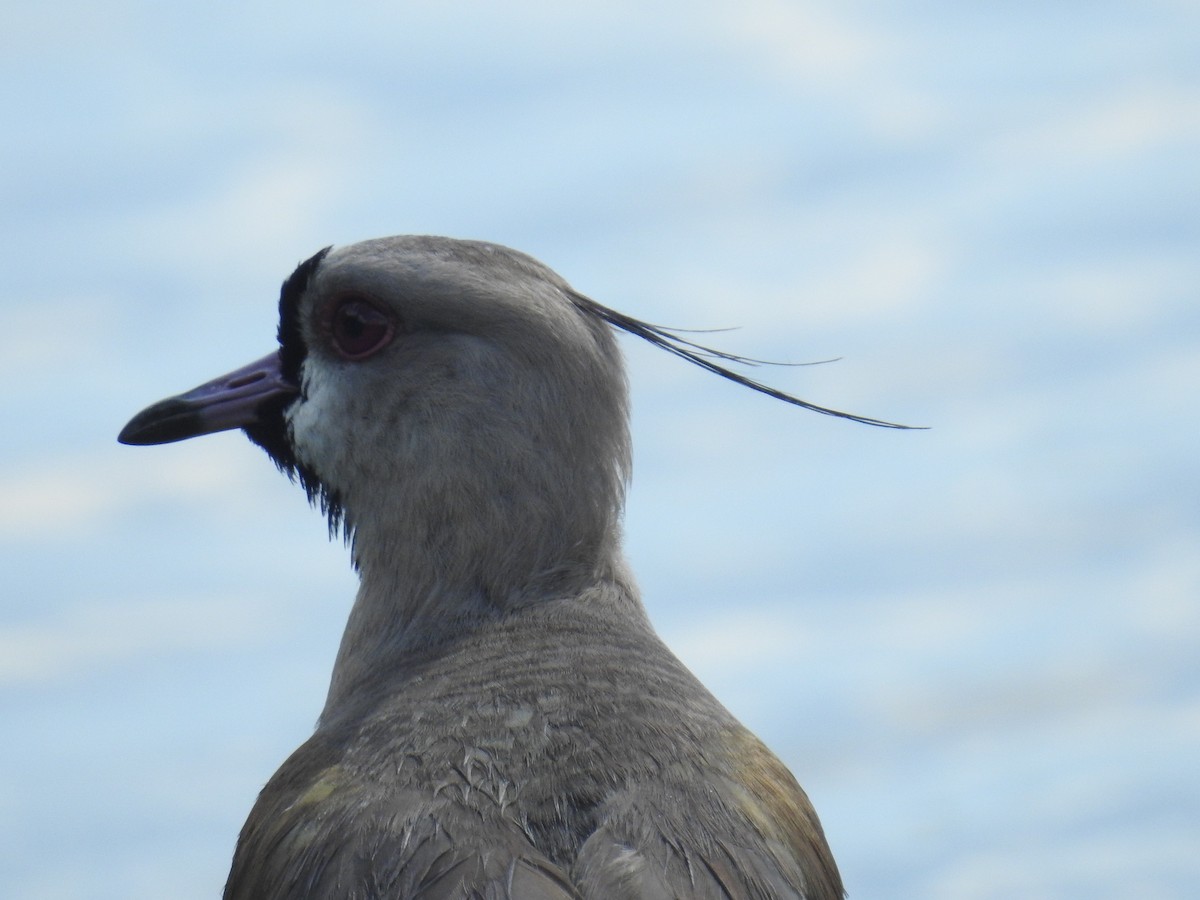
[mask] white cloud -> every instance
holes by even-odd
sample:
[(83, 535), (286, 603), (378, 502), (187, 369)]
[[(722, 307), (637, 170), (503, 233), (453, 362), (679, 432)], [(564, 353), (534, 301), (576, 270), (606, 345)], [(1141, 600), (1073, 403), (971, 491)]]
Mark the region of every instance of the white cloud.
[(6, 297), (0, 302), (0, 378), (14, 387), (14, 393), (29, 391), (31, 379), (36, 378), (43, 386), (53, 374), (69, 378), (72, 374), (103, 360), (105, 344), (110, 343), (117, 305), (113, 298), (79, 292), (38, 298), (37, 302), (20, 302), (20, 298)]
[(265, 484), (262, 455), (247, 448), (241, 440), (215, 438), (204, 441), (202, 447), (184, 444), (159, 452), (152, 465), (148, 465), (141, 449), (120, 447), (74, 456), (61, 456), (30, 463), (0, 479), (0, 494), (6, 498), (0, 513), (0, 536), (26, 539), (67, 538), (72, 532), (100, 527), (103, 523), (147, 500), (216, 503), (223, 497), (243, 496)]
[[(269, 260), (294, 260), (332, 241), (330, 235), (315, 239), (314, 235), (326, 233), (319, 224), (331, 214), (331, 208), (345, 185), (340, 168), (318, 154), (289, 152), (267, 153), (238, 161), (200, 194), (178, 195), (165, 205), (147, 205), (124, 213), (108, 238), (127, 246), (136, 246), (158, 265), (177, 265), (202, 274), (210, 265), (228, 268), (237, 264), (258, 272)], [(268, 273), (281, 279), (286, 273), (275, 268)]]
[(837, 79), (856, 74), (879, 53), (878, 42), (861, 28), (850, 24), (842, 12), (823, 4), (782, 0), (754, 0), (747, 2), (720, 6), (714, 18), (723, 33), (731, 35), (743, 43), (753, 64), (770, 68), (782, 77), (803, 82), (831, 77)]
[(1062, 270), (1038, 281), (1026, 302), (1039, 305), (1041, 314), (1054, 326), (1068, 328), (1080, 335), (1126, 337), (1135, 329), (1153, 325), (1157, 319), (1191, 301), (1190, 290), (1200, 272), (1200, 266), (1174, 258), (1121, 257), (1097, 257), (1084, 263), (1067, 263)]
[(76, 677), (99, 668), (131, 665), (141, 657), (245, 644), (266, 637), (278, 627), (269, 607), (249, 596), (173, 597), (164, 602), (138, 599), (109, 600), (92, 596), (43, 620), (0, 627), (0, 687)]
[(991, 848), (963, 855), (934, 870), (924, 882), (920, 896), (936, 900), (979, 900), (1017, 896), (1034, 900), (1084, 896), (1098, 900), (1122, 900), (1135, 896), (1142, 900), (1175, 900), (1183, 895), (1177, 892), (1181, 873), (1194, 871), (1195, 848), (1200, 840), (1200, 831), (1193, 825), (1136, 833), (1115, 829), (1036, 842), (1017, 835)]
[(1133, 83), (1116, 92), (1099, 93), (1091, 101), (1079, 107), (1057, 107), (1023, 127), (1014, 128), (999, 134), (987, 152), (995, 163), (1006, 165), (1023, 160), (1040, 168), (1049, 164), (1067, 165), (1076, 168), (1129, 160), (1157, 150), (1171, 143), (1193, 142), (1200, 138), (1200, 96), (1184, 88), (1161, 83)]
[(920, 86), (910, 59), (924, 52), (899, 35), (877, 28), (846, 6), (788, 0), (758, 0), (754, 2), (724, 5), (712, 17), (722, 41), (732, 41), (751, 67), (768, 73), (774, 80), (819, 103), (835, 103), (840, 109), (849, 110), (878, 138), (902, 143), (928, 136), (948, 120), (946, 105), (936, 94)]

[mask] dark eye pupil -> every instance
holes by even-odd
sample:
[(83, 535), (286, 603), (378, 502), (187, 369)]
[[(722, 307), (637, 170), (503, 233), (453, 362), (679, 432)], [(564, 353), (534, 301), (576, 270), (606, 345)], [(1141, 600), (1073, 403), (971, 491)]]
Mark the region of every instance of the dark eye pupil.
[(345, 336), (351, 339), (361, 337), (366, 329), (368, 325), (352, 311), (344, 311), (342, 319), (342, 331)]
[(332, 341), (339, 353), (348, 359), (362, 359), (381, 349), (389, 343), (393, 335), (391, 320), (373, 305), (364, 300), (355, 298), (343, 301), (335, 310), (331, 322)]

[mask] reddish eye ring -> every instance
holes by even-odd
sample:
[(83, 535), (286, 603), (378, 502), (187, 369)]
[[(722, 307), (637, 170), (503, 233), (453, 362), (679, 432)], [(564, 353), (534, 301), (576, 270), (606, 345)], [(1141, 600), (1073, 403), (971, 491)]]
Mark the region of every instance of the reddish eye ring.
[(328, 329), (333, 349), (346, 360), (362, 360), (381, 350), (391, 342), (395, 330), (392, 320), (373, 303), (359, 296), (351, 296), (337, 300), (328, 318)]

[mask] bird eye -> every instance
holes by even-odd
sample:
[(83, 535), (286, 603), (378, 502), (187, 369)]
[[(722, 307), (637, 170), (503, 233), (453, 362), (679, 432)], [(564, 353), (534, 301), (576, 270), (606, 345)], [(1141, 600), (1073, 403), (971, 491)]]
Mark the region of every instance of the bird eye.
[(395, 331), (391, 319), (369, 302), (359, 297), (342, 299), (334, 308), (329, 323), (332, 342), (336, 350), (346, 359), (357, 360), (368, 357), (389, 344)]

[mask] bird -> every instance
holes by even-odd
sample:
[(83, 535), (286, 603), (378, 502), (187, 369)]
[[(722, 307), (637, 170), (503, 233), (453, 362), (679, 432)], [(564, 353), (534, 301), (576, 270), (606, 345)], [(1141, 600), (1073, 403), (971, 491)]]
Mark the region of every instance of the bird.
[(622, 330), (746, 386), (810, 410), (888, 427), (908, 427), (813, 405), (735, 372), (730, 364), (749, 361), (600, 305), (532, 257), (496, 244), (415, 234), (325, 248), (299, 265), (280, 289), (278, 348), (252, 364), (142, 410), (119, 433), (122, 444), (160, 444), (240, 427), (328, 518), (331, 535), (344, 535), (360, 581), (315, 730), (266, 783), (240, 833), (224, 893), (225, 900), (515, 898), (522, 900), (685, 898), (834, 900), (844, 895), (841, 877), (812, 803), (785, 765), (714, 697), (656, 635), (622, 553), (622, 513), (631, 462), (627, 379), (615, 335)]

